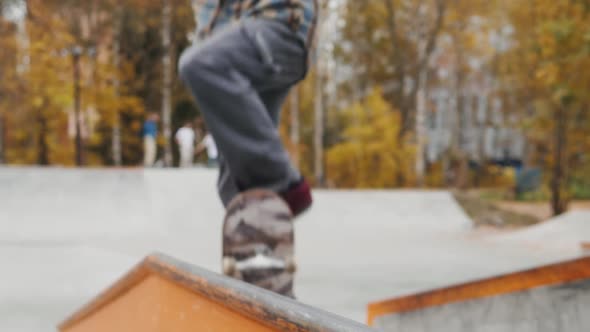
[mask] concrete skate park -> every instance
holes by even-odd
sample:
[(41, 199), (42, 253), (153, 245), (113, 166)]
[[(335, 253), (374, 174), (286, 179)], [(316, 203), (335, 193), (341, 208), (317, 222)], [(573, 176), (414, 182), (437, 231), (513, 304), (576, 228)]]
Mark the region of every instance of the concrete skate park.
[[(316, 190), (314, 208), (296, 222), (296, 249), (299, 268), (295, 284), (298, 302), (307, 306), (298, 308), (315, 318), (313, 308), (364, 324), (372, 322), (377, 331), (475, 331), (472, 325), (492, 317), (479, 331), (502, 331), (517, 327), (522, 331), (587, 331), (590, 323), (582, 308), (587, 311), (590, 304), (590, 264), (582, 244), (590, 241), (590, 211), (575, 211), (530, 228), (502, 234), (480, 234), (449, 192), (408, 190), (392, 191), (346, 191)], [(0, 168), (0, 257), (3, 263), (0, 291), (0, 331), (53, 331), (64, 320), (113, 284), (151, 253), (160, 252), (198, 267), (190, 270), (220, 272), (222, 207), (215, 194), (216, 171), (208, 169), (175, 170), (143, 169), (94, 170), (22, 168)], [(407, 306), (408, 315), (396, 314), (401, 302), (414, 294), (422, 294), (422, 299), (435, 298), (431, 291), (452, 292), (452, 285), (463, 285), (473, 290), (491, 286), (472, 282), (508, 275), (503, 285), (517, 282), (520, 286), (506, 289), (502, 294), (527, 293), (508, 300), (497, 294), (477, 295), (493, 304), (469, 305), (473, 297), (432, 301), (427, 309)], [(513, 307), (540, 302), (520, 319), (513, 315), (513, 323), (500, 324), (492, 318), (503, 314), (487, 309), (508, 304)], [(559, 306), (564, 309), (562, 325), (539, 321), (538, 313)], [(555, 276), (534, 279), (531, 287), (542, 289), (542, 294), (523, 288), (521, 281), (529, 277), (528, 269), (537, 269), (535, 275)], [(456, 318), (452, 327), (443, 327), (449, 316)], [(565, 309), (561, 298), (575, 298)], [(370, 310), (377, 310), (382, 317), (371, 317)], [(560, 292), (561, 299), (551, 295), (554, 288)], [(249, 287), (246, 293), (258, 298)]]

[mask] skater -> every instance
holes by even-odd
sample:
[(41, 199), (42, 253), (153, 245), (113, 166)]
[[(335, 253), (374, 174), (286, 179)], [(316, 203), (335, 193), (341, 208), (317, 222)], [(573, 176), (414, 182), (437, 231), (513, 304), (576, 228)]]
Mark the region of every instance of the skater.
[(180, 160), (179, 165), (180, 168), (188, 168), (193, 166), (194, 154), (194, 147), (196, 139), (194, 130), (192, 126), (192, 122), (186, 121), (183, 127), (179, 128), (175, 135), (175, 139), (179, 149)]
[(207, 133), (202, 140), (198, 145), (195, 151), (196, 156), (205, 150), (206, 150), (208, 159), (207, 162), (207, 167), (218, 167), (218, 151), (216, 145), (212, 136), (210, 133)]
[(159, 120), (159, 115), (154, 112), (150, 112), (147, 117), (144, 123), (142, 132), (144, 149), (144, 167), (153, 167), (156, 159), (157, 151), (157, 132), (158, 130), (157, 123)]
[(311, 206), (312, 199), (309, 185), (294, 166), (290, 162), (289, 157), (281, 142), (277, 128), (281, 106), (291, 87), (305, 77), (308, 64), (308, 53), (311, 47), (316, 21), (317, 5), (316, 0), (193, 0), (198, 19), (197, 42), (182, 55), (179, 64), (180, 76), (193, 94), (219, 150), (220, 172), (218, 182), (218, 190), (222, 201), (226, 207), (237, 194), (252, 189), (266, 189), (278, 193), (288, 205), (295, 217)]

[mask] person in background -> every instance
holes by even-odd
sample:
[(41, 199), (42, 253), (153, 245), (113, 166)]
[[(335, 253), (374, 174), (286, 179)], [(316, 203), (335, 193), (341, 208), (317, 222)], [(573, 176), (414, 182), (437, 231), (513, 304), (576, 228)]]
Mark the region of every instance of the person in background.
[(192, 122), (188, 121), (176, 132), (175, 138), (177, 145), (178, 143), (180, 158), (180, 162), (179, 167), (184, 168), (193, 167), (194, 149), (194, 145), (196, 140), (195, 136), (195, 132), (192, 126)]
[(147, 116), (145, 121), (143, 125), (142, 133), (144, 148), (144, 167), (152, 167), (155, 163), (157, 152), (157, 142), (156, 142), (158, 131), (158, 127), (159, 115), (154, 112), (150, 112)]
[(196, 149), (195, 154), (197, 155), (206, 150), (208, 159), (207, 164), (208, 167), (218, 167), (218, 151), (212, 135), (208, 132), (203, 139), (198, 145)]

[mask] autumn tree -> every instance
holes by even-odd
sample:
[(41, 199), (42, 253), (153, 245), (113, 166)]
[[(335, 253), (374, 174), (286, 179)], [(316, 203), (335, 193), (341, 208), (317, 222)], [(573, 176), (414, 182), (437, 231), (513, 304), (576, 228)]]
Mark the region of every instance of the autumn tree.
[(551, 202), (554, 214), (560, 214), (566, 211), (570, 195), (569, 187), (573, 176), (584, 164), (588, 149), (588, 108), (590, 104), (590, 75), (586, 69), (590, 64), (590, 41), (587, 36), (590, 31), (590, 6), (582, 1), (560, 0), (555, 1), (539, 0), (533, 5), (510, 1), (505, 4), (509, 11), (510, 19), (516, 30), (513, 50), (503, 60), (506, 82), (515, 94), (515, 104), (529, 119), (525, 125), (529, 128), (529, 138), (535, 145), (540, 163), (550, 169)]
[[(17, 65), (12, 67), (8, 58), (1, 64), (9, 69), (24, 64), (11, 82), (12, 105), (6, 105), (9, 99), (3, 98), (0, 113), (5, 119), (5, 156), (10, 163), (71, 164), (83, 155), (86, 163), (93, 165), (128, 165), (137, 163), (141, 158), (141, 126), (145, 110), (158, 110), (162, 104), (163, 54), (161, 29), (162, 23), (161, 7), (158, 1), (139, 0), (105, 1), (53, 0), (11, 0), (24, 6), (26, 15), (21, 21), (23, 28), (17, 33), (3, 35), (1, 42), (8, 50), (12, 39), (17, 50), (13, 54)], [(170, 36), (169, 49), (171, 55), (167, 71), (174, 70), (178, 55), (188, 44), (188, 36), (194, 26), (188, 4), (180, 0), (170, 0), (174, 9), (170, 14)], [(186, 101), (191, 99), (173, 76), (168, 78), (170, 89), (168, 100), (173, 119), (196, 115), (196, 110)], [(9, 84), (3, 83), (2, 93), (6, 93)], [(2, 76), (10, 75), (11, 70), (3, 70)], [(10, 27), (2, 24), (3, 32)]]
[(15, 105), (14, 95), (16, 86), (15, 85), (17, 60), (16, 56), (17, 52), (16, 37), (16, 27), (14, 23), (6, 20), (0, 16), (0, 49), (4, 50), (0, 55), (0, 164), (5, 163), (5, 156), (6, 138), (5, 133), (6, 119), (8, 115), (8, 110)]
[[(58, 73), (71, 73), (70, 64), (62, 55), (61, 51), (63, 46), (68, 43), (68, 37), (63, 24), (57, 20), (46, 18), (39, 21), (34, 8), (27, 3), (26, 17), (19, 24), (21, 28), (16, 36), (15, 62), (17, 70), (14, 76), (12, 105), (3, 110), (7, 113), (5, 138), (7, 139), (6, 154), (7, 161), (13, 163), (34, 163), (46, 165), (66, 159), (68, 143), (64, 141), (67, 131), (67, 117), (63, 111), (68, 104), (68, 86), (70, 75), (66, 77)], [(57, 35), (52, 37), (46, 32), (51, 28)]]
[[(417, 112), (417, 106), (423, 106), (419, 101), (424, 101), (427, 82), (429, 61), (436, 48), (437, 39), (443, 27), (447, 6), (445, 1), (433, 0), (399, 1), (395, 0), (381, 0), (383, 1), (362, 2), (354, 1), (346, 3), (344, 35), (345, 41), (339, 48), (337, 52), (338, 59), (353, 66), (350, 83), (345, 89), (355, 99), (363, 98), (374, 86), (382, 86), (385, 97), (400, 113), (401, 124), (398, 128), (396, 141), (400, 148), (405, 144), (409, 133), (413, 133), (416, 123), (416, 115), (423, 115), (423, 107)], [(399, 186), (408, 182), (403, 173), (397, 173)]]
[(410, 179), (413, 172), (412, 162), (414, 150), (406, 145), (402, 148), (396, 143), (398, 130), (402, 123), (400, 113), (394, 111), (392, 106), (385, 100), (380, 90), (376, 88), (364, 101), (355, 103), (344, 111), (345, 121), (349, 124), (343, 134), (343, 141), (331, 147), (327, 154), (328, 180), (332, 186), (348, 188), (390, 188), (397, 185), (396, 173), (404, 173)]

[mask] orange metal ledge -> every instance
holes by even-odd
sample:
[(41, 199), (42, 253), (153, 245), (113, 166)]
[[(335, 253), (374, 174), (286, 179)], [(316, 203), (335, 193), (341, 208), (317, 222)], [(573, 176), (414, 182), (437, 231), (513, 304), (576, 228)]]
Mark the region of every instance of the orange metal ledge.
[(455, 286), (404, 297), (368, 304), (368, 324), (373, 325), (375, 319), (384, 315), (406, 312), (441, 305), (522, 291), (538, 287), (555, 285), (584, 280), (590, 278), (590, 257), (579, 259), (505, 275), (463, 284)]
[(363, 331), (374, 331), (368, 327), (241, 282), (205, 270), (161, 254), (155, 254), (146, 258), (119, 281), (58, 326), (61, 332), (138, 331), (157, 332), (212, 331)]

